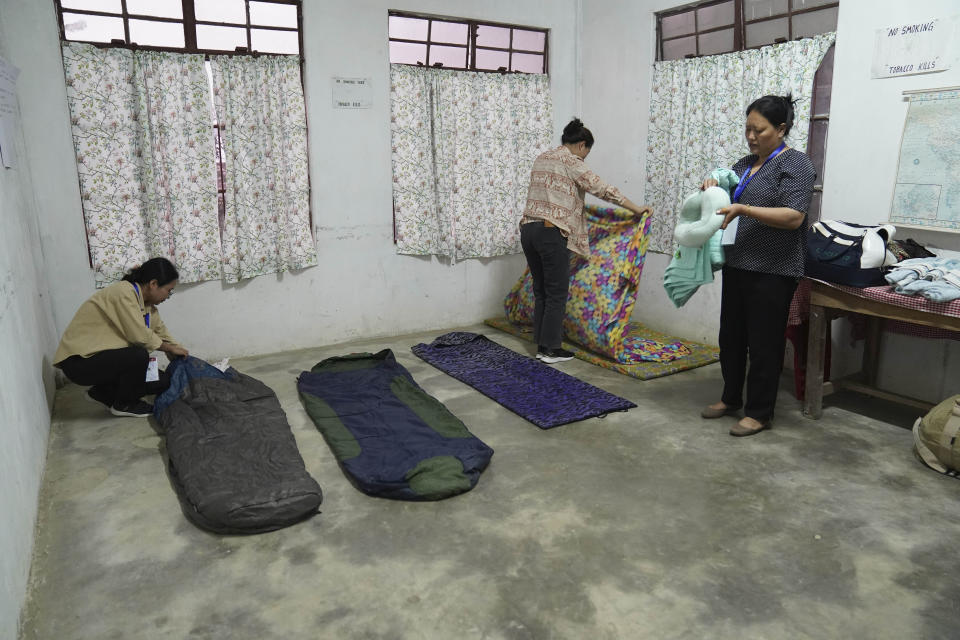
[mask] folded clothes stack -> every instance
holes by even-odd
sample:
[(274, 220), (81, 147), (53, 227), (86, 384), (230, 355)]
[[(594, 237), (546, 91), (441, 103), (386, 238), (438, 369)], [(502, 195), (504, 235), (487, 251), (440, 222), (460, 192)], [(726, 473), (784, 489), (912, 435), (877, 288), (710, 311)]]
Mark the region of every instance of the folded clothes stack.
[(885, 275), (885, 279), (892, 285), (897, 293), (908, 295), (920, 295), (934, 302), (948, 302), (960, 298), (960, 259), (934, 257), (909, 259), (898, 263), (895, 268)]

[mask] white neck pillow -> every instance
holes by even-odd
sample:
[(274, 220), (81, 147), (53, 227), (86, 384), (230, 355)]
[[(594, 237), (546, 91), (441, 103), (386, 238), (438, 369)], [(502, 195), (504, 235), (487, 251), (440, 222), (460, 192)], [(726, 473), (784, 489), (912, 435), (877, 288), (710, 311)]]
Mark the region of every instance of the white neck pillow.
[(722, 188), (714, 186), (702, 191), (698, 190), (684, 200), (674, 232), (674, 237), (681, 246), (696, 248), (704, 246), (707, 242), (719, 229), (724, 219), (723, 215), (717, 213), (718, 209), (729, 206), (731, 202), (729, 193)]

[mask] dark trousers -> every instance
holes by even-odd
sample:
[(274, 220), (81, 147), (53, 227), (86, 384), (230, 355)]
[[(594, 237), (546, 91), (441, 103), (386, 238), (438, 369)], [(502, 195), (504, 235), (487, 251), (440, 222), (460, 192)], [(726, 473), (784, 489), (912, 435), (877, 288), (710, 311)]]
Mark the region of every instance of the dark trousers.
[(543, 222), (534, 222), (521, 225), (521, 244), (531, 273), (535, 303), (533, 331), (535, 343), (550, 350), (562, 347), (563, 328), (569, 283), (569, 267), (570, 261), (566, 238), (557, 227), (546, 227)]
[(94, 387), (97, 397), (110, 401), (111, 406), (126, 406), (149, 394), (160, 393), (169, 386), (169, 377), (164, 373), (160, 374), (160, 381), (147, 383), (145, 380), (149, 357), (147, 350), (141, 347), (130, 346), (125, 348), (103, 351), (85, 358), (78, 356), (72, 356), (61, 362), (59, 366), (68, 379), (77, 384)]
[[(724, 383), (722, 400), (725, 405), (736, 408), (743, 406), (745, 415), (760, 421), (767, 421), (773, 417), (783, 362), (785, 345), (785, 333), (791, 300), (797, 284), (796, 278), (723, 267), (723, 276), (719, 341), (721, 366)], [(744, 381), (746, 381), (746, 405), (743, 404)]]

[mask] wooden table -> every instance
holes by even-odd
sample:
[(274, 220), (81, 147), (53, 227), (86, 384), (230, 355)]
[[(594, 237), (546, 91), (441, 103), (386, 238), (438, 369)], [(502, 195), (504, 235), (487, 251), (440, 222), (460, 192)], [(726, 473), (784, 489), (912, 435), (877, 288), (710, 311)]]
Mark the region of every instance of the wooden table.
[[(806, 371), (806, 386), (803, 414), (813, 419), (819, 419), (822, 414), (822, 398), (838, 388), (847, 388), (858, 392), (927, 410), (931, 408), (932, 404), (875, 388), (880, 354), (880, 340), (883, 322), (888, 319), (956, 331), (960, 331), (960, 317), (897, 305), (892, 302), (869, 299), (858, 295), (852, 287), (840, 287), (817, 280), (807, 279), (811, 282), (810, 299), (808, 348)], [(861, 371), (852, 377), (824, 383), (824, 353), (829, 334), (830, 321), (835, 317), (846, 312), (865, 314), (868, 318), (866, 340), (864, 346)]]

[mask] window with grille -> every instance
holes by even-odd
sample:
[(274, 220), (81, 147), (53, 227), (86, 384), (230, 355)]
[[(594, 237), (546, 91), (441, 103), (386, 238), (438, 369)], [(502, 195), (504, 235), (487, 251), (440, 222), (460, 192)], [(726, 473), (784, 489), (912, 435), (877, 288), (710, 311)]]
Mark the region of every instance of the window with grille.
[[(835, 0), (712, 0), (657, 14), (658, 60), (672, 60), (733, 52), (834, 31), (836, 27), (839, 2)], [(807, 218), (808, 224), (819, 220), (823, 187), (826, 147), (830, 108), (834, 47), (830, 47), (815, 75), (807, 151), (817, 171), (817, 178)]]
[(391, 11), (389, 15), (389, 36), (390, 62), (395, 63), (477, 71), (495, 71), (546, 74), (548, 69), (548, 29), (479, 21), (458, 18), (429, 16)]
[(657, 59), (670, 60), (732, 52), (834, 31), (836, 27), (839, 2), (835, 0), (712, 0), (694, 5), (657, 13), (658, 40)]
[[(113, 46), (142, 48), (197, 53), (222, 54), (226, 52), (289, 54), (302, 55), (301, 21), (301, 0), (54, 0), (59, 21), (61, 39)], [(225, 208), (225, 186), (224, 165), (220, 140), (220, 125), (212, 112), (216, 144), (218, 201), (222, 226)]]
[(66, 40), (196, 53), (252, 52), (302, 55), (301, 21), (301, 0), (55, 0), (62, 40)]

